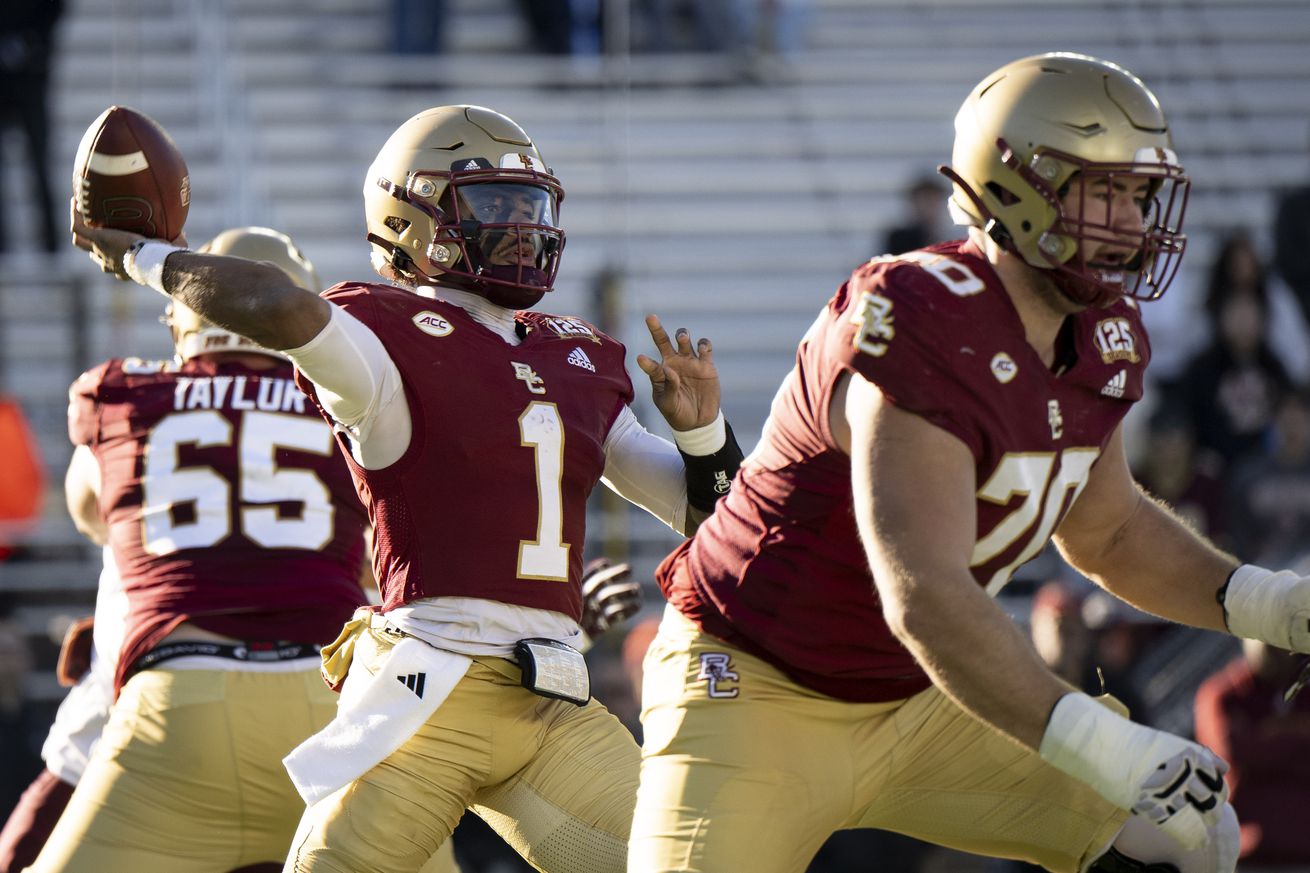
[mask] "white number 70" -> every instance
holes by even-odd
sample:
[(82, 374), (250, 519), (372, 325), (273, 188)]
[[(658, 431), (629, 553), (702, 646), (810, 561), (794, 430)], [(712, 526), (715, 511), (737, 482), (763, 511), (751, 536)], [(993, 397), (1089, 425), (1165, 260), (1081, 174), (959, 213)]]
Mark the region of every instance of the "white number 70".
[(979, 498), (1004, 506), (1016, 495), (1022, 496), (1023, 502), (976, 543), (971, 557), (970, 566), (980, 566), (1000, 554), (1027, 532), (1033, 530), (1032, 536), (1013, 560), (993, 574), (985, 589), (994, 596), (1006, 583), (1015, 569), (1035, 556), (1049, 540), (1070, 492), (1070, 502), (1076, 499), (1087, 483), (1091, 468), (1099, 454), (1097, 448), (1069, 448), (1058, 455), (1053, 452), (1010, 454), (1004, 456), (991, 476), (978, 492)]

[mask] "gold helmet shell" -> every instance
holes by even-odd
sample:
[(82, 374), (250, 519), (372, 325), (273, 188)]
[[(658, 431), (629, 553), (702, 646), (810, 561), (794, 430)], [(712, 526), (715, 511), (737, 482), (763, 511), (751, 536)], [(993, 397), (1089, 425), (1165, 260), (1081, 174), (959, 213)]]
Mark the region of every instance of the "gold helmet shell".
[[(1147, 300), (1160, 296), (1173, 278), (1186, 241), (1181, 229), (1189, 185), (1173, 149), (1169, 126), (1157, 98), (1138, 77), (1116, 64), (1080, 54), (1052, 53), (1019, 59), (986, 76), (971, 92), (957, 113), (951, 166), (942, 170), (955, 183), (950, 205), (957, 222), (984, 228), (1001, 246), (1037, 269), (1052, 270), (1058, 288), (1082, 305), (1102, 305), (1125, 295)], [(1088, 220), (1086, 216), (1064, 214), (1061, 200), (1072, 178), (1079, 173), (1113, 182), (1128, 177), (1147, 178), (1149, 197), (1137, 256), (1123, 269), (1106, 269), (1082, 261), (1081, 241), (1114, 239), (1109, 225)]]
[(566, 237), (557, 220), (564, 189), (545, 164), (534, 142), (518, 124), (498, 112), (479, 106), (455, 105), (430, 108), (410, 118), (390, 136), (367, 171), (363, 189), (368, 240), (373, 244), (373, 266), (385, 279), (398, 277), (414, 285), (439, 283), (474, 291), (501, 305), (522, 309), (534, 304), (552, 287)]
[[(299, 287), (317, 293), (321, 288), (320, 280), (312, 265), (288, 236), (271, 228), (251, 226), (225, 230), (196, 250), (202, 253), (223, 255), (270, 263), (279, 268)], [(260, 346), (247, 339), (214, 324), (175, 299), (166, 309), (164, 321), (172, 330), (177, 357), (184, 361), (201, 354), (233, 351), (283, 357), (280, 353)]]

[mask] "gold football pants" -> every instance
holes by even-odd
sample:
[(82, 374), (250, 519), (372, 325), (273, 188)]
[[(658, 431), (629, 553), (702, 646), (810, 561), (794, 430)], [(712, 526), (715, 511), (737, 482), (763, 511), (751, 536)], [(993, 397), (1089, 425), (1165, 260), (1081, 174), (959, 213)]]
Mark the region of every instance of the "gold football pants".
[[(519, 685), (520, 668), (504, 658), (477, 658), (423, 727), (377, 766), (308, 809), (295, 837), (287, 873), (415, 872), (447, 839), (467, 807), (477, 813), (537, 869), (554, 873), (623, 873), (639, 763), (639, 750), (627, 729), (595, 700), (583, 707), (535, 695)], [(364, 628), (355, 643), (354, 660), (374, 675), (395, 640), (388, 634)]]
[(282, 757), (332, 718), (337, 697), (324, 685), (316, 666), (290, 672), (149, 669), (136, 674), (125, 685), (84, 775), (30, 873), (218, 873), (262, 862), (283, 863), (304, 807), (281, 762)]
[(1046, 764), (1036, 754), (969, 715), (934, 688), (901, 702), (861, 704), (835, 700), (797, 685), (773, 666), (707, 635), (670, 607), (645, 661), (642, 720), (645, 736), (639, 793), (630, 846), (629, 873), (720, 873), (737, 870), (765, 873), (801, 872), (834, 830), (867, 827), (895, 831), (940, 845), (984, 855), (1023, 859), (1062, 873), (1072, 873), (1104, 851), (1129, 814), (1114, 807), (1087, 786)]

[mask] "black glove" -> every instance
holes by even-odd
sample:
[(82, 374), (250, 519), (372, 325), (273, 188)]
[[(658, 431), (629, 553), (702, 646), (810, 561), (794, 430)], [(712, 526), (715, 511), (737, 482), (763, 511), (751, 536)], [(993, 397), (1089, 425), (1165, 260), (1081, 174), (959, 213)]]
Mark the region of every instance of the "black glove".
[(624, 621), (637, 613), (642, 605), (641, 584), (631, 579), (631, 567), (626, 563), (615, 564), (604, 557), (591, 560), (585, 567), (581, 587), (583, 602), (582, 628), (589, 638), (595, 639), (611, 627)]

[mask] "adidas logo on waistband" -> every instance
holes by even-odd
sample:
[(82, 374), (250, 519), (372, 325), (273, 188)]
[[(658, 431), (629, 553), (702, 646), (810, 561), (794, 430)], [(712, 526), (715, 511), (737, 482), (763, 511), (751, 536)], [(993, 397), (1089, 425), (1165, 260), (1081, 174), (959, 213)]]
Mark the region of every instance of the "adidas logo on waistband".
[(421, 699), (423, 695), (426, 675), (425, 673), (416, 673), (418, 674), (397, 675), (397, 680), (413, 692)]

